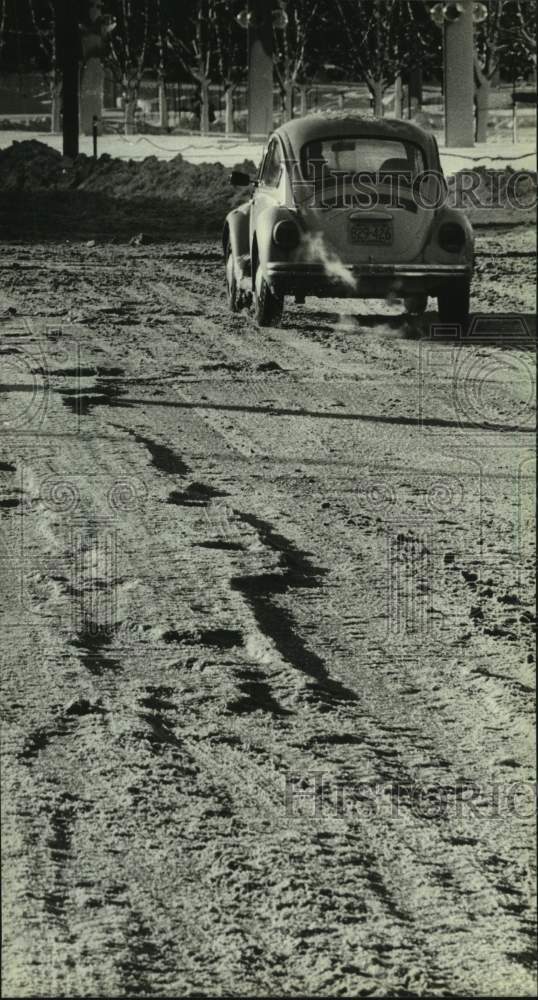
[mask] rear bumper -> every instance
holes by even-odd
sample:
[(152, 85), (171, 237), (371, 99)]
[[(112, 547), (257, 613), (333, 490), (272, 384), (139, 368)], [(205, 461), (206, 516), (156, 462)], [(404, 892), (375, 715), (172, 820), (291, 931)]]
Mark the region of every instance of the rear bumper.
[(467, 265), (412, 264), (408, 265), (377, 264), (343, 265), (341, 274), (329, 275), (324, 265), (307, 263), (269, 262), (265, 269), (265, 277), (272, 291), (280, 295), (309, 295), (323, 297), (337, 297), (341, 296), (383, 298), (391, 294), (402, 296), (425, 293), (432, 296), (455, 282), (470, 281), (472, 273), (471, 267)]

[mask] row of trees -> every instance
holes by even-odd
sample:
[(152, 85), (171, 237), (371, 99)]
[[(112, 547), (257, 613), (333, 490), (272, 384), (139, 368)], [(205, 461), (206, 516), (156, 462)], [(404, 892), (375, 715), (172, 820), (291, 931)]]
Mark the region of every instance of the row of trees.
[[(281, 93), (283, 109), (289, 117), (293, 112), (293, 93), (314, 81), (349, 80), (365, 82), (370, 90), (375, 113), (382, 114), (384, 92), (417, 66), (440, 77), (442, 72), (442, 32), (431, 19), (430, 4), (419, 0), (273, 0), (267, 0), (268, 15), (273, 21), (275, 77)], [(224, 88), (226, 130), (233, 130), (233, 93), (246, 74), (246, 34), (236, 18), (245, 9), (245, 0), (80, 0), (82, 19), (98, 15), (108, 27), (103, 57), (124, 95), (126, 131), (132, 131), (138, 94), (144, 74), (152, 73), (159, 81), (161, 125), (167, 127), (166, 80), (194, 80), (199, 88), (201, 131), (209, 130), (209, 86), (215, 82)], [(535, 25), (535, 0), (486, 0), (488, 16), (475, 27), (475, 76), (479, 134), (486, 127), (490, 83), (501, 71), (509, 80), (531, 72), (536, 60)], [(60, 98), (55, 38), (55, 0), (0, 0), (0, 57), (7, 68), (39, 67), (50, 79), (53, 129), (57, 130)]]

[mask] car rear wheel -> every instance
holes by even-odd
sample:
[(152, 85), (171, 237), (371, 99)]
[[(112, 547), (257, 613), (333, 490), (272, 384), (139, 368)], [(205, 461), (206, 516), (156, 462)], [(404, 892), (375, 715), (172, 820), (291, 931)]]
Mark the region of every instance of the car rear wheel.
[(260, 327), (274, 327), (279, 326), (282, 318), (284, 300), (282, 296), (277, 296), (273, 294), (262, 274), (260, 267), (258, 263), (255, 276), (254, 295), (254, 304), (255, 314), (257, 322)]
[(426, 310), (428, 299), (428, 295), (421, 293), (423, 294), (417, 294), (404, 298), (404, 305), (406, 312), (410, 315), (422, 315)]
[(242, 307), (241, 297), (239, 291), (235, 275), (233, 251), (230, 243), (227, 248), (226, 257), (226, 285), (228, 304), (231, 311), (235, 313), (239, 311)]
[(441, 323), (446, 324), (458, 324), (465, 328), (468, 325), (470, 304), (470, 286), (469, 282), (459, 282), (456, 284), (452, 284), (438, 292), (438, 310)]

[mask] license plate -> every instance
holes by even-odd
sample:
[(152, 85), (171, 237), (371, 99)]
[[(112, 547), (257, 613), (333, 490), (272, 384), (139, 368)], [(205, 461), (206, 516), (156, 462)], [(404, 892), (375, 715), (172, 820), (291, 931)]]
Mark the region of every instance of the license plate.
[(351, 243), (356, 244), (379, 245), (391, 245), (393, 238), (393, 230), (392, 221), (354, 221), (349, 223), (349, 239)]

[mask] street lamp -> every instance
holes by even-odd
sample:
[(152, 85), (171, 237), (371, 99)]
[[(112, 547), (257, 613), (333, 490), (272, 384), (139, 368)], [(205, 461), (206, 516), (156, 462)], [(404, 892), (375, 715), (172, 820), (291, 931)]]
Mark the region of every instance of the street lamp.
[[(445, 22), (452, 23), (459, 19), (464, 12), (464, 3), (460, 0), (456, 0), (456, 2), (443, 3), (439, 2), (434, 4), (430, 9), (430, 15), (432, 19), (439, 27), (443, 27)], [(488, 16), (488, 9), (485, 3), (479, 2), (473, 2), (472, 7), (472, 19), (474, 24), (483, 22)]]
[[(251, 27), (259, 27), (261, 22), (259, 17), (247, 8), (245, 8), (236, 15), (236, 22), (244, 29)], [(280, 29), (284, 29), (287, 25), (289, 20), (287, 13), (282, 7), (273, 11), (271, 19), (273, 26)], [(263, 19), (265, 19), (265, 14)]]

